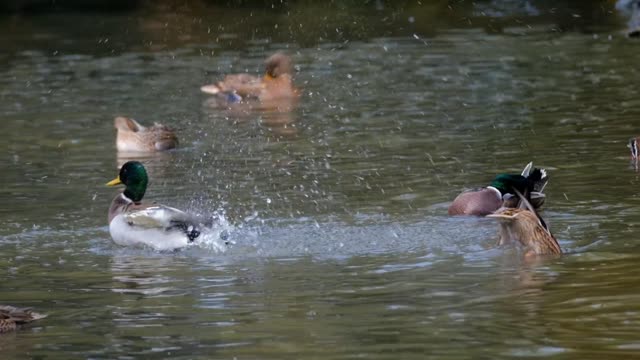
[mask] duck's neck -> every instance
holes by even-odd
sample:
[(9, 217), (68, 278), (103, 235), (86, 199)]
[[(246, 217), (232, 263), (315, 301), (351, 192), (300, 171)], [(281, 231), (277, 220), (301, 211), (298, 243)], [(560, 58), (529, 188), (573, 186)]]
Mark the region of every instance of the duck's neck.
[(128, 185), (124, 191), (123, 194), (126, 198), (133, 202), (138, 203), (141, 201), (145, 193), (146, 189), (146, 182), (141, 182), (137, 184)]
[(130, 205), (134, 203), (131, 199), (127, 198), (122, 192), (114, 198), (109, 209), (108, 216), (109, 223), (118, 215), (124, 213), (128, 207)]

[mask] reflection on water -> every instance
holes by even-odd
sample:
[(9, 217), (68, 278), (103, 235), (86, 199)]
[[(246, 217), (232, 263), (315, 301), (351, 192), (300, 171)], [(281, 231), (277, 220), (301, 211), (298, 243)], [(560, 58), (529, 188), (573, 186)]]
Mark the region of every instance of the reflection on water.
[[(248, 5), (219, 13), (214, 5), (186, 10), (104, 14), (64, 13), (0, 18), (2, 36), (0, 108), (4, 133), (0, 198), (0, 285), (3, 303), (36, 308), (50, 317), (0, 341), (3, 359), (28, 357), (155, 358), (424, 358), (426, 353), (441, 359), (537, 357), (626, 359), (635, 356), (640, 319), (637, 309), (638, 249), (638, 171), (629, 163), (628, 138), (637, 134), (636, 43), (622, 34), (626, 20), (613, 13), (612, 1), (549, 1), (377, 2), (361, 5), (288, 2), (288, 13)], [(560, 258), (523, 262), (512, 247), (496, 247), (497, 226), (491, 219), (447, 217), (448, 203), (463, 189), (486, 185), (496, 173), (517, 172), (529, 161), (548, 170), (550, 178), (543, 215), (567, 254)], [(218, 225), (201, 242), (175, 254), (120, 248), (111, 241), (106, 221), (108, 206), (115, 193), (104, 185), (125, 161), (142, 160), (150, 175), (148, 199), (218, 219)], [(227, 104), (200, 93), (200, 85), (228, 73), (261, 73), (265, 56), (279, 50), (289, 51), (297, 65), (296, 83), (303, 91), (298, 102)], [(180, 149), (148, 155), (116, 153), (113, 114), (134, 114), (165, 123), (179, 130)]]
[(171, 257), (153, 257), (119, 256), (117, 255), (112, 258), (111, 267), (114, 283), (112, 290), (117, 293), (134, 293), (149, 296), (157, 296), (168, 293), (176, 289), (166, 285), (172, 282), (170, 278), (164, 275), (165, 272), (170, 271), (173, 260)]
[(211, 118), (215, 118), (218, 112), (222, 112), (224, 117), (234, 122), (248, 122), (256, 120), (270, 132), (277, 136), (284, 137), (294, 137), (298, 131), (296, 125), (296, 106), (299, 99), (295, 98), (286, 98), (272, 99), (264, 101), (253, 101), (231, 102), (224, 98), (218, 97), (210, 97), (203, 102), (203, 110), (206, 115)]

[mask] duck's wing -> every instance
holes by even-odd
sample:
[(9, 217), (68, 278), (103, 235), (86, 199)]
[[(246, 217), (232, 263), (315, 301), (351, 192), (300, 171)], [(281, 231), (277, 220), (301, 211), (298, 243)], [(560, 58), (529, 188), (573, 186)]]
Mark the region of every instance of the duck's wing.
[(173, 129), (159, 123), (155, 123), (153, 127), (150, 128), (152, 134), (154, 138), (154, 145), (156, 149), (160, 151), (172, 149), (178, 146), (178, 139)]
[(181, 210), (163, 205), (152, 205), (146, 207), (128, 212), (124, 214), (125, 221), (131, 226), (146, 229), (157, 229), (167, 231), (182, 231), (191, 241), (200, 235), (200, 231), (199, 226), (201, 222), (198, 218)]
[(206, 93), (212, 94), (229, 93), (234, 93), (243, 98), (246, 97), (258, 97), (264, 89), (265, 86), (262, 80), (262, 78), (247, 74), (236, 74), (232, 75), (228, 75), (221, 81), (214, 85), (203, 86), (201, 90)]
[(149, 205), (141, 208), (133, 209), (125, 214), (125, 219), (130, 225), (148, 228), (165, 228), (169, 227), (176, 222), (185, 222), (192, 221), (192, 217), (184, 211), (163, 205)]
[(264, 84), (261, 78), (247, 74), (238, 74), (236, 75), (230, 75), (226, 76), (223, 82), (219, 83), (224, 91), (232, 91), (237, 93), (242, 96), (258, 96), (260, 92), (264, 88)]
[(17, 324), (23, 324), (44, 318), (47, 316), (33, 311), (29, 308), (19, 308), (11, 306), (5, 305), (0, 305), (0, 320), (3, 320), (15, 322)]

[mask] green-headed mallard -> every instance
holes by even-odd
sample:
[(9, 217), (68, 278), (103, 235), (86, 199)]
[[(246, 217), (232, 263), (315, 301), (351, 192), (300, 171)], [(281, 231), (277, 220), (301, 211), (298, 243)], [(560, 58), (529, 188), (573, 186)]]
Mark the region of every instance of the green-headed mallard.
[(128, 161), (120, 169), (119, 176), (106, 185), (111, 186), (125, 184), (124, 192), (116, 196), (111, 204), (108, 215), (110, 233), (115, 243), (125, 246), (148, 246), (158, 250), (172, 250), (187, 246), (200, 236), (200, 226), (202, 222), (196, 217), (174, 208), (162, 205), (141, 203), (148, 184), (148, 177), (144, 167), (139, 161)]
[(116, 117), (114, 120), (114, 125), (117, 130), (117, 141), (116, 139), (117, 150), (121, 152), (151, 152), (168, 150), (177, 147), (178, 143), (178, 139), (173, 130), (161, 124), (157, 123), (150, 127), (143, 126), (133, 119), (125, 117)]
[(557, 255), (563, 253), (557, 241), (548, 228), (546, 224), (533, 207), (521, 193), (516, 190), (516, 193), (521, 202), (520, 208), (502, 208), (492, 214), (486, 216), (497, 219), (500, 223), (500, 245), (509, 243), (518, 242), (525, 248), (525, 256), (536, 255)]
[(20, 326), (46, 317), (46, 315), (41, 314), (34, 312), (27, 308), (19, 308), (11, 306), (5, 305), (0, 305), (0, 333), (10, 332), (16, 330)]
[(283, 53), (279, 52), (269, 57), (265, 62), (265, 73), (263, 77), (258, 77), (247, 74), (240, 74), (228, 75), (221, 81), (215, 84), (202, 86), (201, 91), (214, 95), (222, 96), (229, 102), (237, 102), (248, 99), (256, 99), (262, 101), (267, 101), (285, 98), (294, 98), (298, 96), (298, 92), (293, 85), (292, 72), (292, 62), (289, 56)]
[(451, 204), (448, 210), (449, 215), (469, 215), (484, 216), (492, 213), (503, 206), (508, 207), (514, 207), (518, 206), (518, 201), (514, 194), (513, 188), (529, 196), (535, 206), (540, 207), (544, 201), (545, 197), (542, 192), (548, 180), (545, 169), (532, 168), (532, 163), (529, 163), (525, 168), (521, 174), (500, 174), (496, 176), (490, 185), (484, 188), (466, 191), (458, 195)]

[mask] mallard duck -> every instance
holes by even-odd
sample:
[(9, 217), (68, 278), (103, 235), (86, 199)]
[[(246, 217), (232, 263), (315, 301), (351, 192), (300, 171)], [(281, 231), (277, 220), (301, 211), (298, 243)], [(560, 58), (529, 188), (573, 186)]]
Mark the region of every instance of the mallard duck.
[(542, 192), (548, 180), (548, 177), (544, 169), (533, 168), (530, 162), (525, 168), (521, 174), (501, 174), (497, 175), (489, 186), (482, 188), (463, 192), (457, 196), (449, 207), (448, 211), (449, 215), (469, 215), (484, 216), (493, 213), (501, 207), (518, 207), (519, 201), (514, 195), (512, 189), (517, 189), (528, 196), (536, 207), (541, 206), (544, 202), (545, 197)]
[(194, 216), (174, 208), (162, 205), (141, 203), (148, 184), (148, 176), (143, 164), (137, 161), (128, 161), (121, 168), (118, 177), (106, 184), (110, 186), (125, 184), (125, 191), (114, 198), (111, 204), (108, 215), (110, 233), (115, 243), (125, 246), (148, 246), (157, 250), (173, 250), (187, 246), (200, 236), (200, 226), (204, 223)]
[[(545, 169), (537, 169), (533, 167), (533, 163), (529, 162), (522, 171), (521, 176), (522, 176), (528, 179), (532, 182), (532, 186), (527, 188), (525, 192), (525, 196), (535, 209), (539, 209), (545, 203), (546, 197), (543, 191), (548, 182), (549, 178)], [(522, 203), (518, 197), (512, 194), (508, 194), (505, 198), (505, 200), (502, 206), (505, 207), (516, 208), (522, 205)]]
[(292, 72), (292, 62), (289, 56), (283, 53), (279, 52), (269, 57), (265, 62), (265, 73), (263, 77), (258, 77), (247, 74), (240, 74), (228, 75), (221, 81), (215, 84), (207, 85), (201, 87), (201, 91), (208, 94), (222, 96), (230, 103), (239, 102), (248, 99), (256, 99), (262, 101), (266, 101), (285, 98), (294, 98), (298, 96), (298, 92), (293, 85)]
[(557, 241), (544, 221), (528, 201), (524, 195), (518, 191), (514, 190), (521, 201), (521, 208), (502, 208), (492, 214), (487, 215), (487, 217), (499, 219), (500, 225), (500, 235), (499, 244), (501, 245), (518, 241), (525, 249), (525, 256), (536, 255), (562, 254), (562, 251)]
[(41, 314), (34, 312), (27, 308), (19, 308), (11, 306), (5, 305), (0, 305), (0, 333), (4, 333), (16, 330), (18, 326), (29, 323), (33, 321), (41, 319), (46, 317), (46, 315)]
[(125, 117), (116, 117), (114, 120), (114, 125), (117, 130), (117, 141), (116, 139), (117, 150), (121, 152), (151, 152), (168, 150), (177, 147), (178, 143), (178, 139), (173, 130), (161, 124), (157, 123), (150, 127), (143, 126), (133, 119)]
[(638, 138), (635, 137), (630, 139), (627, 145), (628, 148), (630, 149), (632, 160), (637, 160), (638, 158)]

